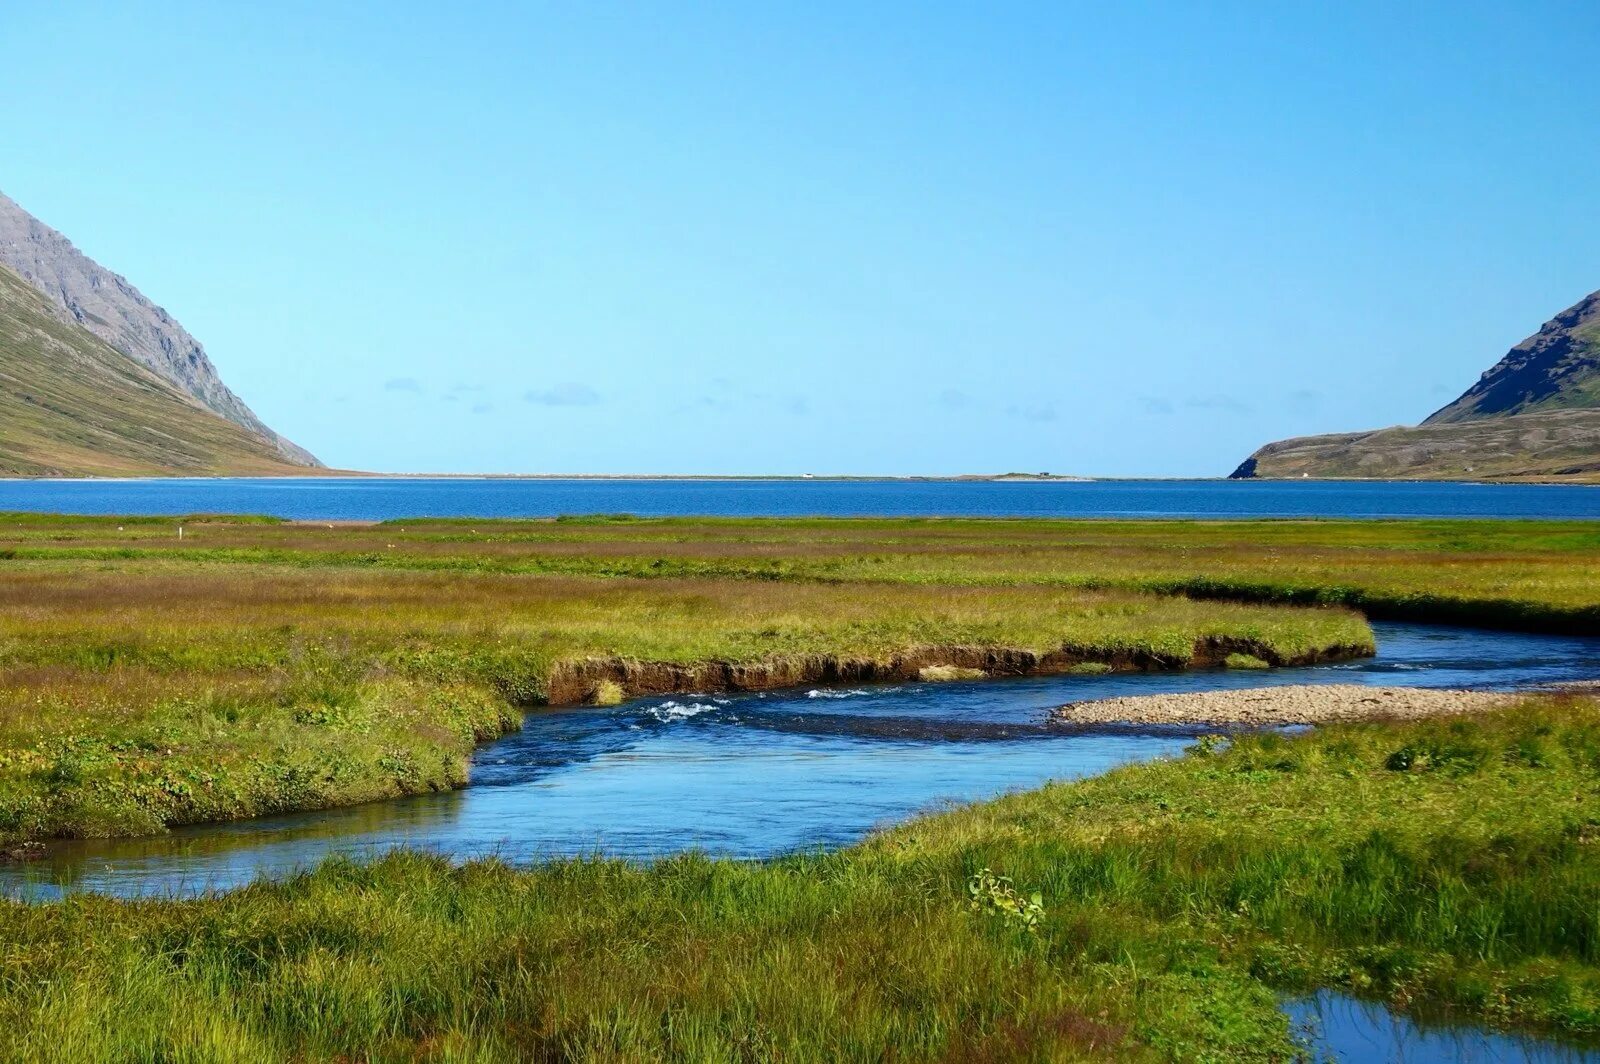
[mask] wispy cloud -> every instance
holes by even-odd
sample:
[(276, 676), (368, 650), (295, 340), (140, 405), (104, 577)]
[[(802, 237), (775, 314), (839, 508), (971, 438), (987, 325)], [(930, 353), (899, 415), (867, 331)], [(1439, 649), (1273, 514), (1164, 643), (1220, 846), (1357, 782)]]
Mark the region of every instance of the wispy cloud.
[(471, 413), (478, 415), (487, 414), (493, 410), (492, 404), (484, 402), (480, 402), (474, 404), (471, 408)]
[(525, 401), (538, 405), (555, 406), (585, 406), (598, 404), (601, 400), (600, 396), (592, 387), (579, 383), (568, 382), (554, 385), (548, 388), (528, 391), (524, 396)]
[(703, 394), (687, 397), (673, 410), (680, 412), (713, 410), (720, 411), (740, 410), (756, 406), (768, 407), (792, 416), (807, 416), (812, 410), (811, 399), (806, 394), (778, 392), (754, 389), (727, 377), (719, 376), (708, 379), (710, 390)]
[(955, 389), (943, 389), (938, 396), (938, 400), (941, 405), (950, 410), (958, 410), (965, 409), (972, 405), (972, 398), (965, 392)]
[(383, 386), (386, 391), (419, 393), (423, 390), (421, 382), (417, 379), (412, 377), (400, 377), (387, 380)]
[(1174, 406), (1168, 399), (1157, 396), (1138, 396), (1137, 400), (1144, 412), (1148, 414), (1165, 416), (1174, 413)]
[(1059, 417), (1054, 404), (1029, 404), (1027, 405), (1014, 405), (1006, 407), (1006, 413), (1011, 416), (1018, 417), (1034, 422), (1053, 422)]
[(1185, 406), (1192, 409), (1207, 410), (1232, 413), (1248, 413), (1253, 410), (1249, 405), (1233, 397), (1222, 395), (1192, 397), (1184, 401)]

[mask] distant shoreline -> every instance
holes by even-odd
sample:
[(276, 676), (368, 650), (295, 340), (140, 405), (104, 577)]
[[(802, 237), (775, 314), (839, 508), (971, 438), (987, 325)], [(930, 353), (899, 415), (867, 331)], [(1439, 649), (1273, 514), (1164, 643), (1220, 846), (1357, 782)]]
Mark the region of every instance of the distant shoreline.
[(1432, 484), (1439, 485), (1600, 487), (1600, 481), (1539, 477), (1515, 477), (1449, 480), (1425, 478), (1288, 477), (1236, 478), (1225, 476), (1197, 477), (1171, 476), (1091, 476), (1043, 474), (940, 474), (916, 475), (858, 474), (718, 474), (382, 472), (320, 468), (281, 474), (186, 474), (182, 473), (110, 476), (0, 476), (0, 483), (116, 483), (154, 481), (276, 481), (353, 479), (534, 481), (539, 482), (657, 482), (704, 483), (727, 482), (770, 483), (1001, 483), (1034, 484), (1140, 483), (1231, 484)]
[(1064, 475), (1018, 474), (901, 475), (849, 474), (786, 475), (780, 474), (497, 473), (455, 472), (379, 472), (344, 470), (308, 470), (304, 472), (277, 474), (154, 474), (139, 476), (0, 476), (0, 482), (122, 482), (176, 480), (244, 480), (351, 479), (590, 481), (666, 481), (699, 482), (748, 481), (757, 482), (982, 482), (1005, 483), (1083, 483), (1123, 480), (1221, 482), (1222, 477), (1191, 478), (1171, 477), (1096, 477)]

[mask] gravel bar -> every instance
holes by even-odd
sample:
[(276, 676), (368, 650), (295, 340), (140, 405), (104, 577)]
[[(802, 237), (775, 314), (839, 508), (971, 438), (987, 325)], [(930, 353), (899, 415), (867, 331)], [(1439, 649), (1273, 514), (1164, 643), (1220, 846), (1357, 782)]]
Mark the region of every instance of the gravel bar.
[(1515, 701), (1516, 696), (1463, 690), (1347, 685), (1298, 685), (1280, 687), (1120, 697), (1066, 704), (1054, 711), (1058, 719), (1072, 724), (1153, 723), (1223, 725), (1273, 725), (1357, 721), (1376, 719), (1406, 719), (1493, 709)]

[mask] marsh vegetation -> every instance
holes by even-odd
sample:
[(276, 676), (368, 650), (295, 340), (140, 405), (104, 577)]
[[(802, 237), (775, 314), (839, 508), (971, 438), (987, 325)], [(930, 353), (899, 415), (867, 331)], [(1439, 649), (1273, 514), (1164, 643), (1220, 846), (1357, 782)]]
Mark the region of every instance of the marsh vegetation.
[(1547, 700), (1472, 719), (1332, 726), (1294, 737), (1250, 735), (1161, 761), (915, 821), (848, 850), (755, 863), (682, 856), (646, 866), (592, 859), (521, 868), (402, 854), (367, 863), (337, 860), (293, 880), (190, 901), (119, 902), (85, 895), (49, 905), (0, 904), (0, 1018), (8, 1059), (403, 1060), (1081, 1059), (1282, 1060), (1295, 1051), (1276, 993), (1321, 985), (1500, 1025), (1586, 1037), (1600, 1026), (1596, 849), (1600, 709), (1585, 700)]
[[(1201, 743), (1187, 755), (918, 819), (844, 850), (747, 863), (688, 854), (645, 865), (591, 858), (522, 868), (398, 853), (373, 861), (335, 860), (294, 879), (191, 900), (0, 902), (0, 1019), (6, 1059), (336, 1060), (1287, 1059), (1297, 1048), (1277, 995), (1321, 986), (1497, 1025), (1587, 1039), (1600, 1034), (1600, 857), (1600, 707), (1586, 698), (1546, 696), (1465, 718), (1328, 725), (1301, 735), (1249, 734)], [(172, 522), (7, 516), (0, 526), (0, 829), (9, 838), (158, 831), (170, 824), (335, 804), (460, 784), (472, 744), (516, 725), (525, 708), (573, 694), (603, 703), (637, 693), (626, 685), (711, 677), (760, 685), (816, 669), (934, 669), (938, 679), (1043, 667), (1070, 673), (1207, 664), (1253, 667), (1370, 649), (1372, 633), (1359, 612), (1592, 632), (1600, 615), (1600, 535), (1585, 524), (1426, 522), (635, 521), (419, 522), (332, 528), (192, 517), (180, 544)]]

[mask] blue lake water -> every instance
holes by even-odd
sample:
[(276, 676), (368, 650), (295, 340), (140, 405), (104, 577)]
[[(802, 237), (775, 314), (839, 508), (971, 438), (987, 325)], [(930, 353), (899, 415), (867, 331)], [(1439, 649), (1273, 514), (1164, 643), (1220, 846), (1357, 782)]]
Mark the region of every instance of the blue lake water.
[(0, 511), (125, 514), (249, 513), (310, 520), (372, 520), (420, 516), (547, 517), (565, 514), (628, 513), (639, 515), (796, 516), (1270, 517), (1274, 516), (1600, 518), (1600, 487), (1568, 485), (1496, 485), (1422, 482), (1124, 481), (1066, 482), (756, 480), (525, 480), (498, 478), (369, 477), (365, 478), (80, 480), (0, 480)]
[(615, 707), (530, 712), (522, 731), (483, 747), (474, 758), (471, 786), (462, 791), (306, 814), (181, 830), (149, 839), (58, 843), (43, 861), (0, 867), (0, 891), (49, 898), (65, 885), (120, 894), (179, 893), (235, 886), (261, 876), (281, 876), (334, 853), (369, 854), (409, 845), (463, 858), (494, 854), (515, 862), (597, 853), (643, 859), (692, 848), (736, 856), (768, 856), (798, 849), (847, 845), (873, 829), (939, 806), (1099, 773), (1123, 763), (1180, 753), (1196, 733), (1179, 729), (1073, 729), (1054, 722), (1050, 710), (1066, 701), (1158, 692), (1315, 683), (1511, 688), (1591, 678), (1600, 672), (1600, 639), (1383, 623), (1375, 625), (1381, 651), (1374, 659), (1262, 673), (1206, 669), (1184, 673), (1038, 677), (978, 682), (801, 689), (740, 695), (687, 695), (639, 700)]

